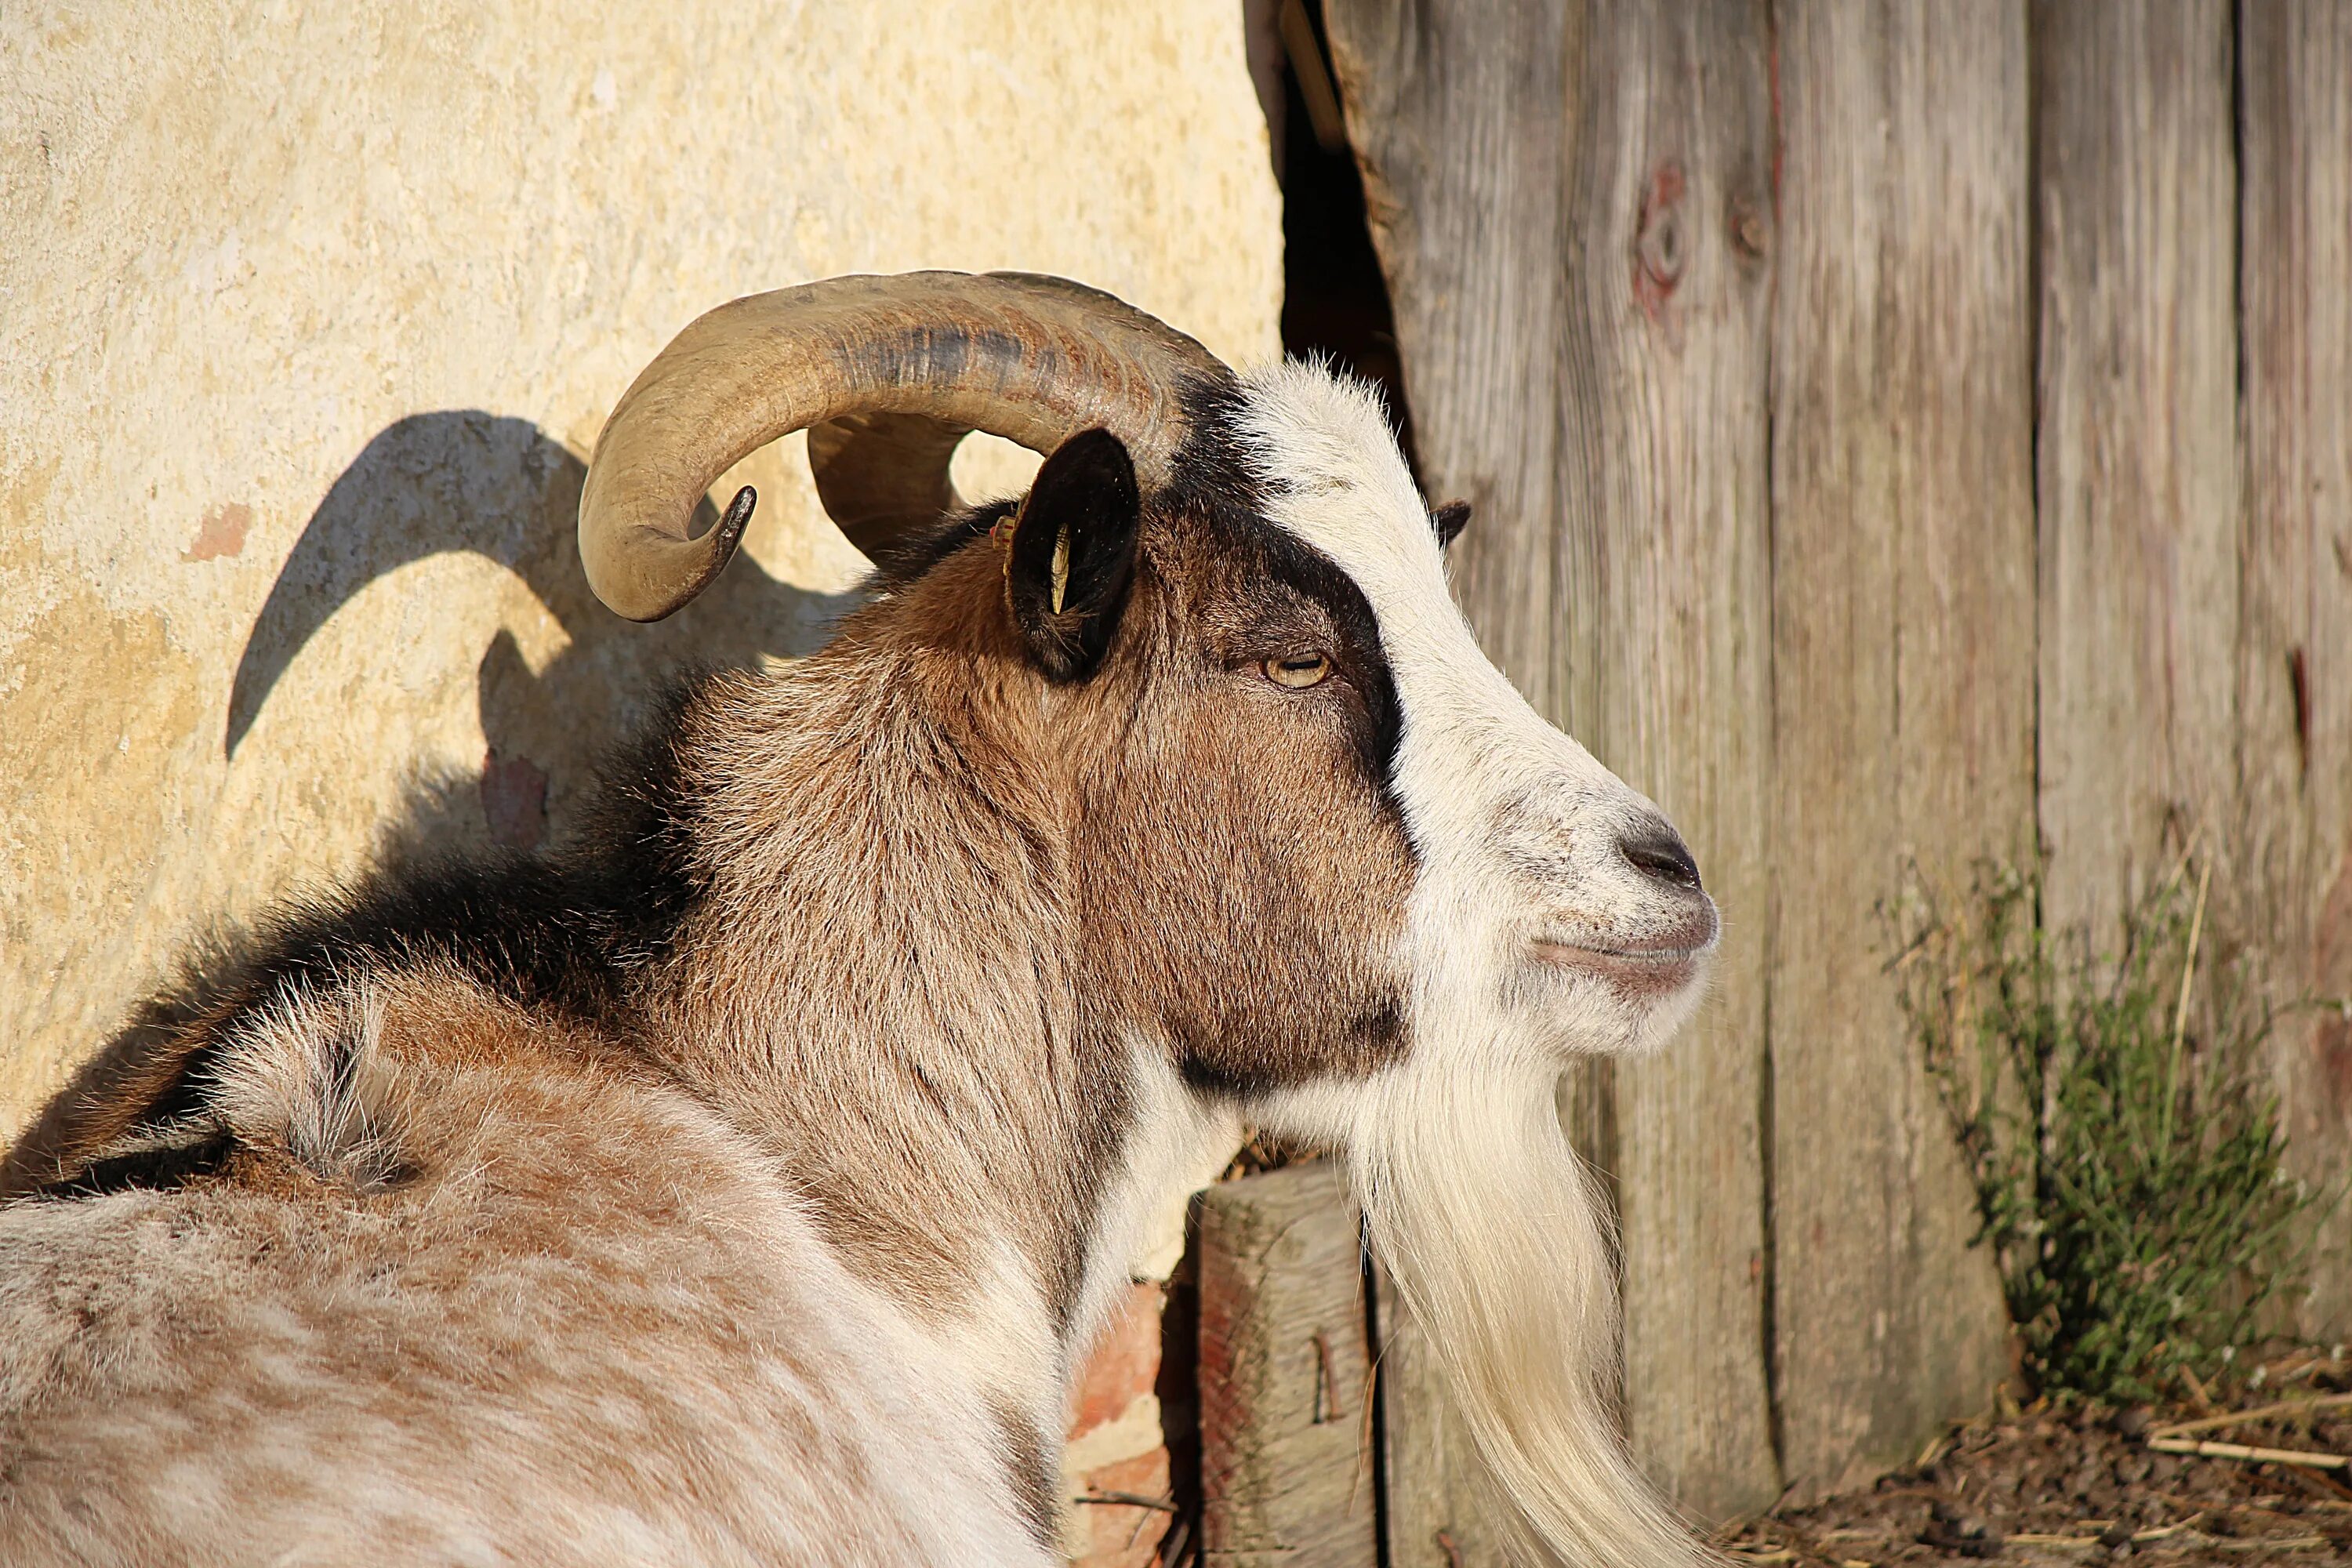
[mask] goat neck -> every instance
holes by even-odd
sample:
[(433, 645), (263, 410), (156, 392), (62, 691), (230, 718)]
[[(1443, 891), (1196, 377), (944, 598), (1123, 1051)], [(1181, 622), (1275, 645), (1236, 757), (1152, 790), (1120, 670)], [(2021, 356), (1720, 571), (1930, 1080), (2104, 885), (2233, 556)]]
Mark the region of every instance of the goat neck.
[(676, 743), (703, 893), (658, 987), (656, 1050), (680, 1077), (779, 1156), (806, 1197), (811, 1215), (854, 1271), (894, 1295), (1032, 1444), (1058, 1430), (1068, 1378), (1153, 1229), (1239, 1142), (1237, 1112), (1208, 1103), (1180, 1081), (1165, 1042), (1107, 1005), (1088, 976), (1072, 889), (1079, 766), (1053, 743), (1052, 711), (1064, 698), (1041, 681), (1004, 627), (996, 561), (981, 551), (949, 563), (851, 618), (829, 649), (781, 678), (722, 677), (708, 685), (682, 721)]

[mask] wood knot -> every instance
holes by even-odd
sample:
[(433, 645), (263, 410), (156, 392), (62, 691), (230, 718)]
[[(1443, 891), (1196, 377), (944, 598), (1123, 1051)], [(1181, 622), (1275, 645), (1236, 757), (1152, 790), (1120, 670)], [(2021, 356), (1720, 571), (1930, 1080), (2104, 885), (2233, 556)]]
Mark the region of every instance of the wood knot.
[(1731, 208), (1729, 228), (1734, 244), (1742, 255), (1750, 258), (1760, 258), (1766, 252), (1769, 240), (1768, 229), (1761, 216), (1753, 205), (1744, 200), (1735, 202)]
[(1644, 312), (1655, 320), (1679, 283), (1687, 260), (1680, 207), (1687, 190), (1687, 180), (1678, 163), (1670, 161), (1657, 166), (1643, 191), (1634, 238), (1633, 292)]

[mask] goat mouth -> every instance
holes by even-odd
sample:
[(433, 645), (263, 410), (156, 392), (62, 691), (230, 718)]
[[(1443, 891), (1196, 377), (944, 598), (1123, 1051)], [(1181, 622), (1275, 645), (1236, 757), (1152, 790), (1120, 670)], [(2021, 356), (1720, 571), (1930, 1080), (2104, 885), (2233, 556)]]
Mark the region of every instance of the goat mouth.
[(1647, 944), (1605, 945), (1540, 937), (1529, 942), (1532, 952), (1544, 962), (1582, 964), (1598, 961), (1644, 969), (1664, 968), (1696, 963), (1711, 949), (1712, 944)]
[(1542, 965), (1576, 971), (1606, 980), (1622, 990), (1654, 998), (1679, 991), (1696, 980), (1705, 959), (1715, 945), (1718, 928), (1711, 907), (1704, 919), (1689, 921), (1653, 937), (1619, 941), (1578, 940), (1559, 935), (1537, 936), (1528, 944), (1530, 955)]
[(1571, 971), (1601, 979), (1622, 994), (1640, 999), (1662, 999), (1695, 983), (1708, 946), (1647, 946), (1609, 947), (1538, 938), (1528, 948), (1537, 963), (1548, 968)]

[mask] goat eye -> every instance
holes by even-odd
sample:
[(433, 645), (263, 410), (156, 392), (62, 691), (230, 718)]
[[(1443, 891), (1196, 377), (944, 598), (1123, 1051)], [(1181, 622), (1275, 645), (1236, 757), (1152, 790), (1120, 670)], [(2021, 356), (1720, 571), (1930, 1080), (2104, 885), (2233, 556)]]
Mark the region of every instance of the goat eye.
[(1265, 660), (1262, 668), (1266, 678), (1276, 685), (1294, 689), (1309, 688), (1318, 685), (1328, 678), (1331, 669), (1330, 660), (1320, 652)]

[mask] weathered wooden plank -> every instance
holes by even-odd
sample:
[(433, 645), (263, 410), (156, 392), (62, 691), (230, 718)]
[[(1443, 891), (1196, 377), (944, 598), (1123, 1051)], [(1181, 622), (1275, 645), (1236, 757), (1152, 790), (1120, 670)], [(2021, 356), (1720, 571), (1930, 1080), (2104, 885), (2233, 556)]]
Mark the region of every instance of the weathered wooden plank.
[(1992, 1258), (1966, 1245), (1977, 1227), (1971, 1187), (1887, 976), (1880, 904), (1899, 895), (1908, 860), (1937, 884), (1962, 887), (1976, 858), (2031, 852), (2033, 828), (2034, 562), (2028, 138), (2024, 13), (2003, 0), (1793, 0), (1778, 7), (1782, 157), (1773, 382), (1773, 553), (1776, 865), (1770, 974), (1776, 1382), (1785, 1477), (1807, 1493), (1854, 1485), (1910, 1458), (1949, 1420), (1986, 1408), (2009, 1363), (2006, 1314)]
[[(2287, 992), (2352, 997), (2352, 5), (2248, 0), (2241, 6), (2242, 205), (2240, 292), (2242, 311), (2246, 525), (2237, 686), (2250, 910), (2246, 929), (2269, 942), (2274, 979)], [(2352, 1164), (2352, 1023), (2341, 1012), (2289, 1017), (2273, 1040), (2273, 1068), (2286, 1117), (2291, 1161), (2300, 1174), (2320, 1183), (2339, 1182)], [(2352, 1334), (2352, 1226), (2340, 1212), (2320, 1235), (2311, 1295), (2300, 1311), (2302, 1331), (2329, 1342)]]
[(1713, 1518), (1768, 1503), (1779, 1489), (1770, 1437), (1762, 1312), (1764, 1191), (1759, 1120), (1764, 1045), (1764, 950), (1768, 909), (1770, 607), (1766, 434), (1772, 150), (1769, 20), (1763, 5), (1720, 0), (1675, 7), (1591, 6), (1575, 84), (1563, 257), (1569, 297), (1562, 340), (1556, 613), (1563, 621), (1555, 715), (1612, 768), (1658, 801), (1689, 842), (1726, 916), (1715, 994), (1697, 1024), (1659, 1058), (1618, 1063), (1600, 1154), (1615, 1179), (1622, 1233), (1627, 1425), (1643, 1462), (1686, 1510)]
[(1370, 1438), (1370, 1381), (1359, 1218), (1339, 1166), (1316, 1163), (1213, 1186), (1202, 1197), (1199, 1222), (1200, 1383), (1204, 1562), (1234, 1568), (1371, 1568), (1376, 1557), (1376, 1509)]
[(1769, 725), (1769, 605), (1765, 426), (1771, 147), (1768, 21), (1763, 6), (1734, 0), (1672, 8), (1454, 0), (1402, 9), (1344, 0), (1326, 15), (1391, 292), (1424, 474), (1433, 491), (1472, 499), (1479, 517), (1458, 548), (1458, 586), (1483, 642), (1534, 702), (1667, 810), (1690, 840), (1728, 917), (1717, 992), (1702, 1023), (1664, 1058), (1599, 1073), (1580, 1096), (1598, 1110), (1578, 1132), (1622, 1192), (1629, 1427), (1645, 1465), (1687, 1509), (1714, 1515), (1768, 1501), (1778, 1489), (1769, 1432), (1761, 1315), (1763, 1190), (1759, 1140)]
[(1566, 0), (1456, 0), (1407, 8), (1379, 0), (1328, 0), (1325, 21), (1366, 188), (1367, 216), (1390, 287), (1424, 481), (1438, 498), (1471, 500), (1475, 522), (1451, 552), (1456, 588), (1486, 650), (1541, 712), (1559, 716), (1554, 684), (1565, 660), (1566, 638), (1555, 607), (1559, 361), (1566, 270), (1562, 266), (1570, 98), (1564, 73), (1582, 17)]
[(2235, 803), (2234, 649), (2240, 609), (2231, 9), (2224, 0), (2039, 0), (2034, 11), (2037, 228), (2042, 274), (2039, 432), (2039, 823), (2047, 856), (2044, 915), (2056, 929), (2083, 928), (2099, 946), (2112, 946), (2118, 913), (2172, 862), (2189, 836), (2220, 855)]

